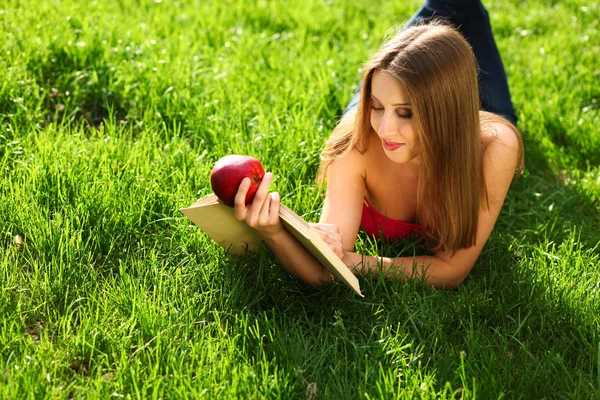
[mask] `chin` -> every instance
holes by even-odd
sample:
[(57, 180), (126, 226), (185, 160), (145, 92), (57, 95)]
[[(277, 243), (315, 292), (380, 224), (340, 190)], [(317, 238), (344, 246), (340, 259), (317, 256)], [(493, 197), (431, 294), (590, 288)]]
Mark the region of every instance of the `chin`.
[(388, 151), (384, 149), (384, 152), (389, 160), (397, 164), (406, 164), (410, 162), (417, 162), (418, 156), (407, 151)]
[(406, 162), (410, 161), (410, 158), (405, 156), (400, 155), (391, 153), (386, 151), (386, 155), (390, 161), (391, 161), (398, 164), (408, 163)]

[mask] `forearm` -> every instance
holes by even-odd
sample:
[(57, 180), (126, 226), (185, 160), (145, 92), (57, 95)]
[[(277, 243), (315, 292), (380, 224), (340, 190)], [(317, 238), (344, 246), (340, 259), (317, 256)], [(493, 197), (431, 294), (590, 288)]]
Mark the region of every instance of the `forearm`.
[(429, 285), (441, 288), (452, 289), (458, 287), (466, 277), (459, 273), (450, 264), (438, 257), (430, 256), (400, 257), (396, 258), (367, 256), (351, 252), (347, 252), (344, 258), (344, 262), (352, 269), (355, 274), (366, 274), (370, 273), (376, 276), (380, 274), (389, 279), (397, 279), (404, 280), (412, 278), (416, 280), (422, 280)]
[(288, 232), (284, 228), (275, 235), (261, 235), (265, 243), (271, 250), (279, 261), (283, 269), (289, 273), (303, 280), (309, 284), (317, 286), (325, 283), (333, 279), (333, 275)]

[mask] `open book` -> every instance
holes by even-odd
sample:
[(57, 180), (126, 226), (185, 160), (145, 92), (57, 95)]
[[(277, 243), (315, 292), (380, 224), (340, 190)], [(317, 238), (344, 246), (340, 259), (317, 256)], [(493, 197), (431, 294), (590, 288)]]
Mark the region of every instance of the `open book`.
[[(212, 194), (198, 200), (189, 207), (180, 209), (188, 218), (216, 242), (232, 254), (243, 254), (248, 250), (255, 249), (260, 245), (261, 237), (255, 230), (246, 224), (237, 220), (234, 215), (234, 209), (218, 202), (216, 195)], [(346, 284), (358, 294), (362, 296), (357, 278), (323, 240), (315, 230), (302, 218), (281, 203), (279, 214), (283, 226), (323, 265), (339, 280)]]

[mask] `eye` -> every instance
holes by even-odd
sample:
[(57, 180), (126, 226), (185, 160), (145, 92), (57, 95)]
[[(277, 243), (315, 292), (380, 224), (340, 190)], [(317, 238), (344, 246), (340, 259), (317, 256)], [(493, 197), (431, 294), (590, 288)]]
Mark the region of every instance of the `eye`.
[(375, 111), (380, 111), (385, 109), (382, 107), (376, 107), (373, 105), (372, 104), (371, 109)]
[(411, 111), (407, 111), (401, 112), (397, 110), (396, 112), (397, 116), (404, 119), (408, 119), (412, 118), (412, 113)]

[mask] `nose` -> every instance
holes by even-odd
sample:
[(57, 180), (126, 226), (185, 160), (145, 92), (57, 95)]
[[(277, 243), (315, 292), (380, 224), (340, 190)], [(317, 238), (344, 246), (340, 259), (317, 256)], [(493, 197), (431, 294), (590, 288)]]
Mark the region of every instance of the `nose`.
[(393, 112), (385, 112), (381, 119), (378, 131), (378, 134), (383, 137), (397, 135), (398, 131), (398, 128), (394, 117)]

